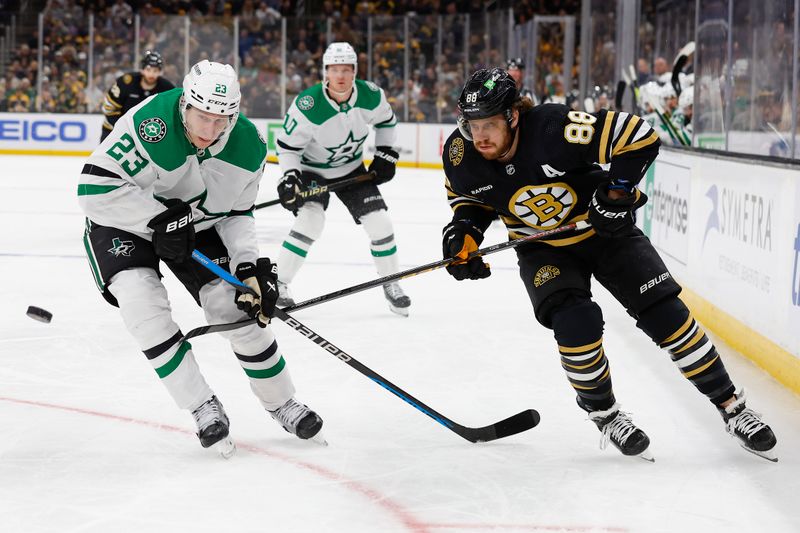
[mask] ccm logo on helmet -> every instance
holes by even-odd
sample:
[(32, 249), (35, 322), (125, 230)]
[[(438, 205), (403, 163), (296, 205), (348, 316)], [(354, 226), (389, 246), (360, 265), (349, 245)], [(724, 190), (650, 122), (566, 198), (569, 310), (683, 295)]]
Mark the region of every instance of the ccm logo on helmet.
[(209, 104), (222, 105), (226, 105), (226, 102), (217, 100), (209, 99), (208, 102)]

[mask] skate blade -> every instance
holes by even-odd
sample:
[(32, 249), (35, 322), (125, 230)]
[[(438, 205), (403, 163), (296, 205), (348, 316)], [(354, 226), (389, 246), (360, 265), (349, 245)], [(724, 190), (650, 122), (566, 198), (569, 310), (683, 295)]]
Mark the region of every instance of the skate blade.
[(212, 448), (216, 450), (219, 454), (219, 455), (225, 459), (229, 459), (236, 451), (236, 447), (233, 441), (229, 437), (221, 440), (213, 445)]
[(654, 457), (651, 451), (647, 447), (643, 452), (633, 457), (637, 457), (651, 463), (654, 463), (655, 461)]
[(391, 304), (389, 304), (389, 307), (392, 312), (400, 316), (407, 317), (409, 316), (409, 309), (408, 307), (402, 308), (394, 306)]
[(328, 443), (321, 430), (317, 434), (306, 440), (308, 440), (317, 444), (321, 446), (323, 446), (327, 447)]
[(748, 448), (745, 446), (740, 444), (742, 448), (756, 456), (760, 457), (771, 462), (778, 462), (778, 458), (775, 452), (774, 448), (770, 450), (764, 451), (758, 451)]

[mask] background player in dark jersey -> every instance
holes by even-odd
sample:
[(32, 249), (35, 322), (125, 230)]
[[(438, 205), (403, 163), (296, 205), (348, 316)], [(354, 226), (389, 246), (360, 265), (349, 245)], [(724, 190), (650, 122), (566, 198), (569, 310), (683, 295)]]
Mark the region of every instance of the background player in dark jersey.
[(506, 67), (510, 76), (514, 79), (519, 96), (528, 97), (534, 105), (538, 105), (539, 102), (536, 96), (531, 90), (524, 86), (525, 67), (525, 63), (523, 59), (519, 57), (515, 58), (509, 58), (506, 62)]
[(101, 142), (109, 135), (118, 119), (125, 113), (151, 95), (169, 90), (175, 87), (171, 82), (161, 76), (163, 68), (163, 58), (159, 52), (147, 50), (144, 54), (141, 61), (141, 70), (137, 72), (129, 72), (118, 78), (106, 94), (103, 102), (102, 109), (105, 119), (102, 126)]
[[(648, 436), (619, 408), (613, 392), (609, 364), (602, 344), (603, 322), (601, 309), (592, 299), (589, 277), (594, 276), (626, 309), (641, 330), (669, 354), (683, 375), (718, 408), (728, 431), (747, 450), (773, 461), (776, 439), (770, 427), (762, 422), (759, 415), (746, 407), (743, 393), (735, 388), (716, 349), (678, 296), (680, 289), (646, 236), (634, 224), (634, 211), (646, 202), (646, 196), (635, 187), (657, 155), (660, 143), (654, 130), (643, 119), (631, 114), (602, 110), (593, 115), (556, 104), (532, 107), (528, 100), (519, 96), (513, 80), (504, 69), (478, 70), (467, 82), (459, 99), (459, 127), (448, 139), (443, 154), (447, 193), (454, 215), (443, 231), (444, 258), (462, 258), (477, 249), (489, 224), (496, 215), (505, 223), (512, 239), (588, 218), (592, 226), (564, 238), (563, 234), (516, 247), (521, 275), (539, 323), (553, 330), (565, 372), (577, 395), (577, 402), (603, 434), (603, 447), (609, 440), (624, 454), (651, 459)], [(449, 266), (447, 271), (458, 280), (488, 278), (490, 267), (477, 257)], [(607, 171), (596, 164), (610, 164)]]

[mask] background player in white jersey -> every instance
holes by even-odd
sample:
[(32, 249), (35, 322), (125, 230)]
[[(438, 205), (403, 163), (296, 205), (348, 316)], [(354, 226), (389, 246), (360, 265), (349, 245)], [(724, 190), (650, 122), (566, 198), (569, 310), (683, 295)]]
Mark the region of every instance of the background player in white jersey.
[[(370, 240), (370, 248), (378, 273), (382, 277), (400, 271), (393, 227), (378, 186), (394, 177), (398, 153), (393, 147), (396, 137), (396, 118), (382, 90), (373, 83), (356, 79), (358, 57), (350, 43), (331, 43), (323, 55), (323, 81), (300, 93), (287, 111), (283, 127), (277, 138), (279, 164), (283, 175), (278, 186), (278, 194), (283, 206), (295, 214), (296, 220), (284, 242), (278, 260), (279, 306), (294, 305), (288, 285), (301, 267), (312, 244), (322, 235), (329, 198), (328, 192), (305, 200), (296, 193), (307, 188), (327, 184), (366, 173), (362, 153), (371, 125), (375, 128), (376, 153), (368, 171), (376, 173), (374, 179), (337, 190), (336, 194), (348, 209), (357, 224), (362, 225)], [(410, 301), (397, 282), (383, 286), (391, 311), (408, 316)]]
[[(180, 409), (190, 410), (196, 422), (202, 447), (215, 446), (225, 457), (234, 452), (227, 415), (199, 370), (189, 342), (181, 342), (182, 332), (173, 320), (167, 292), (161, 281), (160, 261), (164, 262), (203, 308), (209, 323), (223, 323), (255, 317), (258, 324), (224, 333), (262, 405), (287, 430), (302, 438), (320, 440), (321, 418), (294, 398), (294, 386), (269, 324), (277, 296), (275, 265), (259, 255), (252, 209), (263, 172), (266, 144), (254, 125), (239, 113), (240, 89), (233, 67), (204, 60), (193, 66), (183, 81), (183, 88), (160, 93), (142, 102), (121, 118), (108, 138), (93, 152), (83, 169), (78, 189), (79, 203), (88, 218), (84, 241), (94, 278), (106, 301), (119, 308), (125, 324)], [(235, 267), (235, 275), (259, 294), (260, 298), (240, 293), (189, 258), (195, 247), (224, 268)]]

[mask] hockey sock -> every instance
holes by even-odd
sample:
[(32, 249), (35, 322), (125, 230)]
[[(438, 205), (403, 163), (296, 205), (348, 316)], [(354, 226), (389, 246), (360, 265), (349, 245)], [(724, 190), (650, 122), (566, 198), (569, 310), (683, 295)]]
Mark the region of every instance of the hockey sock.
[(325, 213), (323, 205), (318, 202), (307, 202), (298, 210), (297, 217), (293, 226), (283, 243), (278, 259), (278, 273), (280, 281), (289, 284), (303, 264), (311, 246), (321, 236), (325, 222)]
[(397, 249), (391, 221), (386, 210), (381, 209), (367, 214), (363, 216), (359, 219), (370, 239), (370, 249), (376, 268), (378, 275), (382, 277), (399, 272), (399, 262), (397, 254)]
[[(291, 377), (271, 326), (264, 328), (253, 325), (219, 333), (230, 342), (231, 347), (250, 382), (250, 388), (266, 409), (273, 410), (284, 404), (295, 392)], [(200, 300), (208, 322), (212, 324), (235, 322), (246, 318), (245, 314), (234, 305), (235, 288), (220, 280), (215, 280), (203, 286), (200, 292)]]
[(561, 362), (570, 383), (577, 393), (579, 405), (588, 412), (609, 409), (615, 402), (610, 374), (610, 367), (602, 345), (603, 322), (601, 309), (594, 302), (587, 300), (576, 302), (572, 300), (569, 304), (565, 304), (557, 308), (552, 314), (552, 324), (555, 338), (558, 344)]
[(244, 355), (236, 352), (236, 357), (249, 379), (251, 389), (267, 410), (273, 411), (281, 406), (294, 395), (295, 389), (285, 361), (280, 352), (277, 342), (273, 341), (267, 349), (254, 355)]
[(117, 300), (125, 326), (136, 340), (158, 376), (178, 406), (183, 409), (192, 409), (208, 399), (212, 394), (198, 367), (188, 342), (178, 343), (182, 335), (172, 318), (166, 290), (154, 270), (147, 268), (135, 268), (120, 272), (113, 277), (108, 288)]
[(687, 379), (717, 407), (734, 395), (735, 388), (715, 347), (681, 300), (676, 297), (660, 302), (640, 314), (637, 325), (650, 336), (653, 341), (669, 353), (671, 358), (683, 375)]

